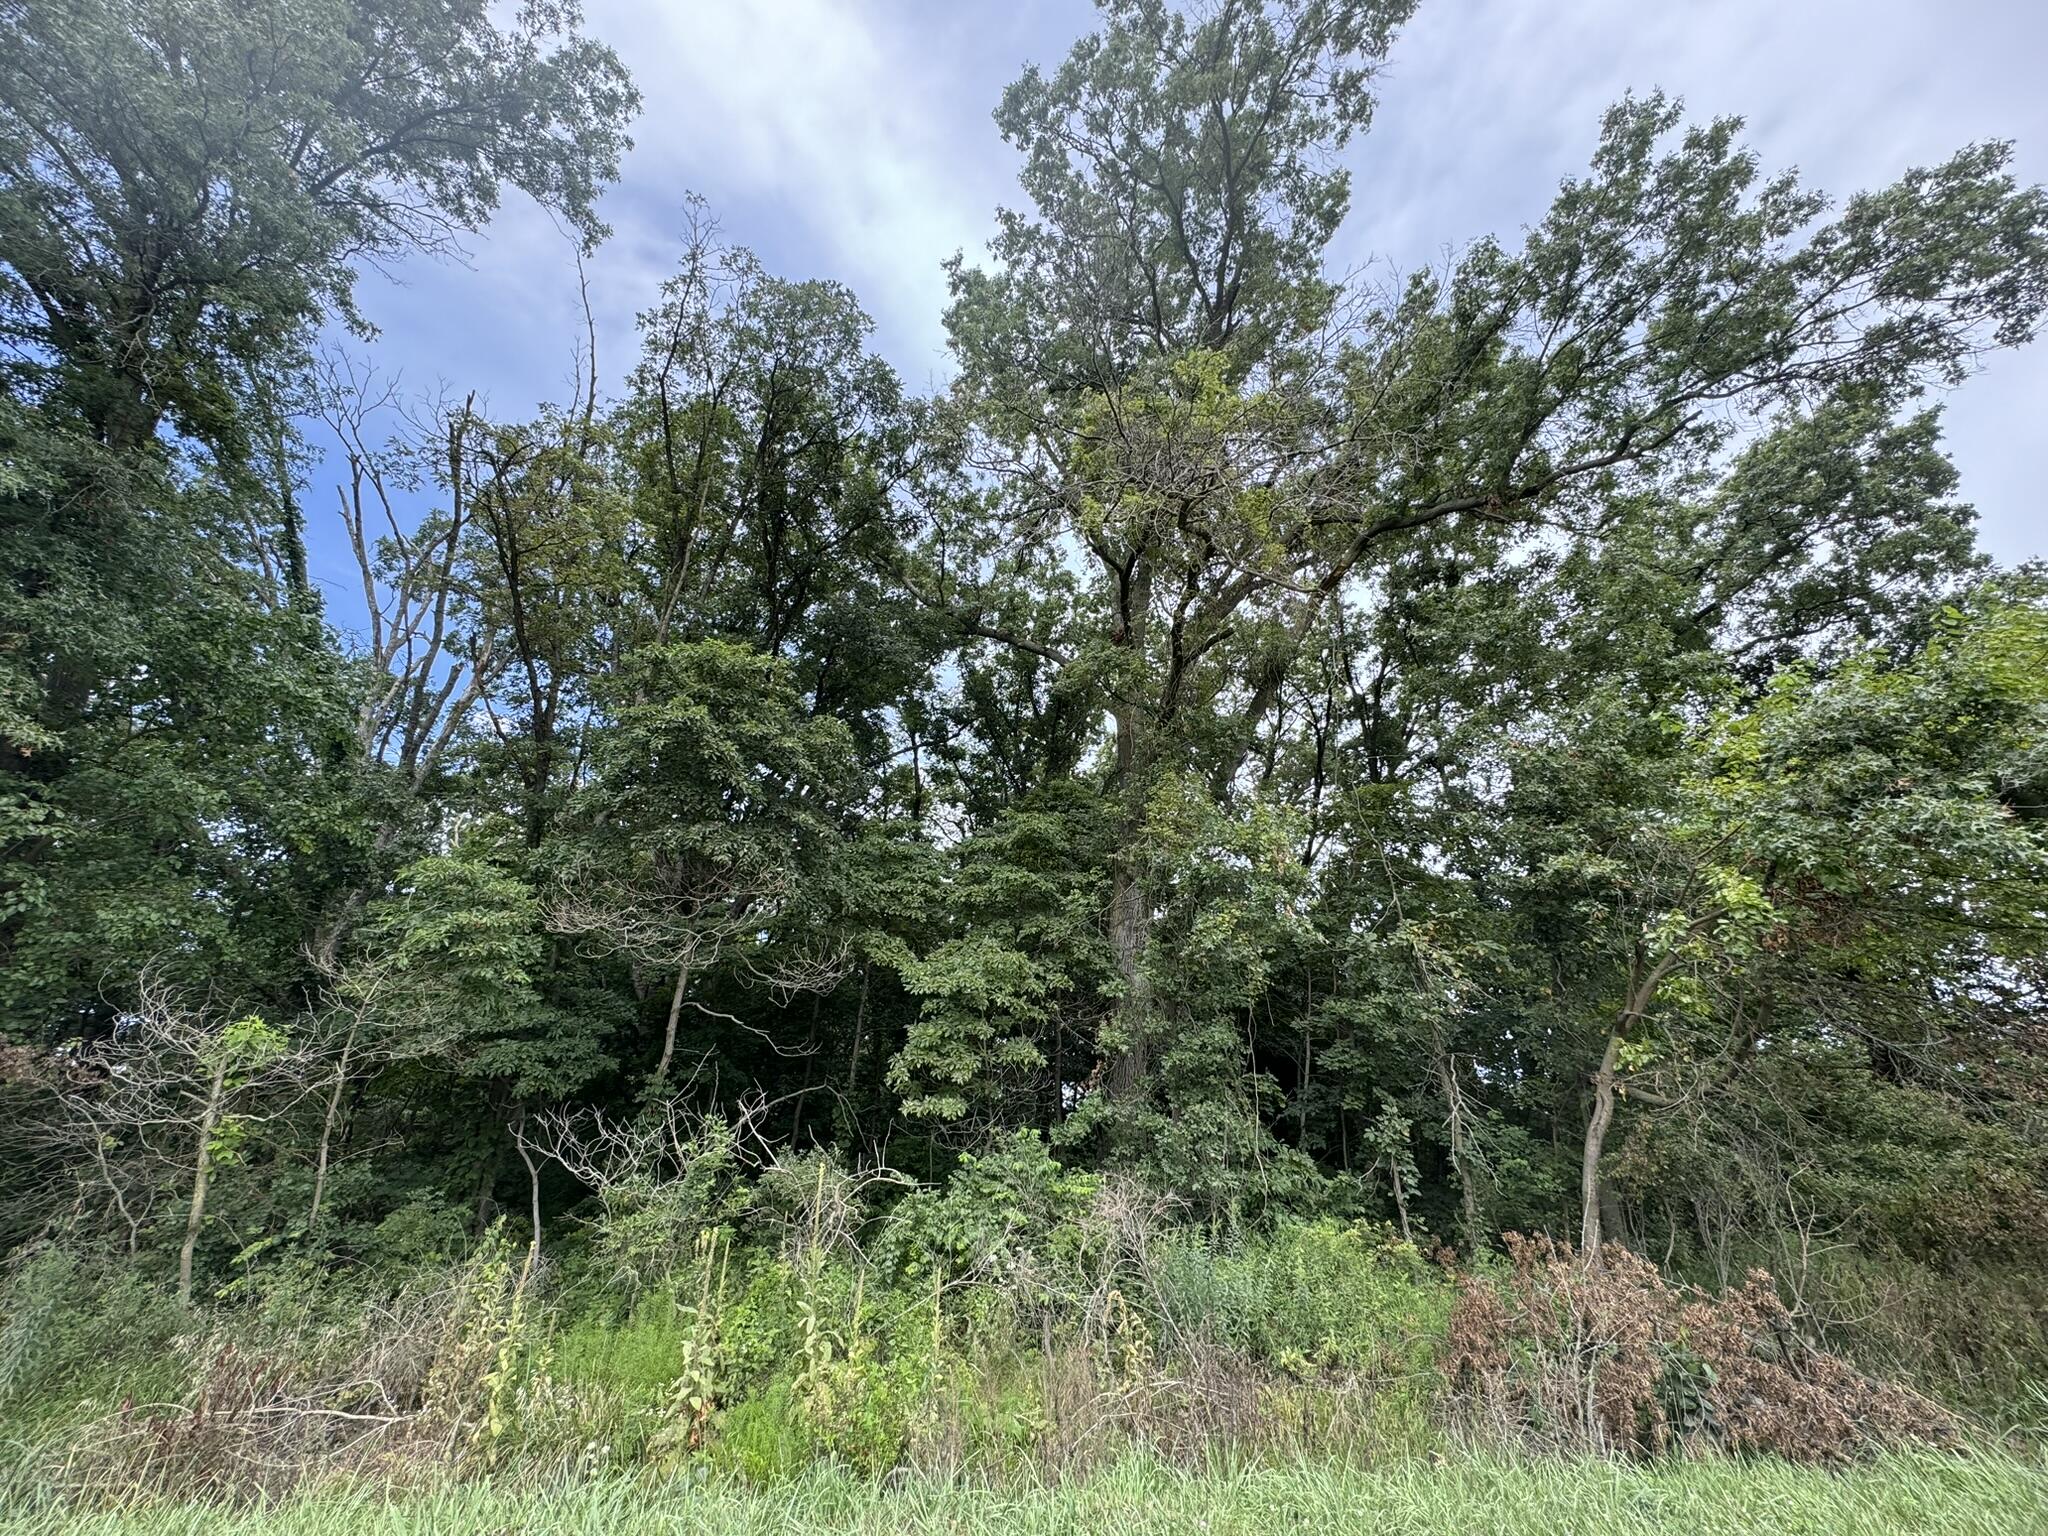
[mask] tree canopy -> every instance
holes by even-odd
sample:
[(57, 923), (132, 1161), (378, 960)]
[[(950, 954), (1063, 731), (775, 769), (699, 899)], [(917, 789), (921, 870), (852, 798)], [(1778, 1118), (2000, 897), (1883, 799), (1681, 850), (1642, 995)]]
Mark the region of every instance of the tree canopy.
[[(2048, 574), (1991, 568), (1941, 438), (1938, 392), (2033, 334), (2048, 303), (2048, 199), (1990, 142), (1836, 203), (1662, 94), (1627, 96), (1587, 130), (1590, 161), (1533, 225), (1381, 286), (1337, 276), (1327, 256), (1353, 196), (1344, 162), (1413, 0), (1101, 0), (1097, 31), (1008, 88), (994, 116), (1021, 169), (988, 251), (950, 264), (951, 382), (922, 397), (898, 380), (842, 284), (774, 275), (695, 202), (673, 278), (645, 298), (638, 362), (523, 421), (492, 418), (472, 394), (397, 409), (351, 296), (384, 263), (476, 235), (511, 188), (593, 243), (638, 97), (570, 5), (405, 0), (15, 0), (0, 22), (0, 1034), (46, 1065), (14, 1073), (22, 1122), (120, 1100), (52, 1067), (143, 1051), (208, 1120), (197, 1153), (110, 1131), (129, 1161), (8, 1159), (6, 1243), (69, 1211), (120, 1225), (146, 1180), (177, 1180), (180, 1211), (120, 1227), (180, 1247), (186, 1289), (234, 1248), (207, 1213), (234, 1188), (240, 1235), (367, 1253), (393, 1211), (429, 1206), (481, 1228), (515, 1186), (552, 1220), (591, 1190), (516, 1175), (542, 1116), (735, 1115), (778, 1144), (935, 1178), (1032, 1135), (1065, 1167), (1131, 1169), (1221, 1231), (1292, 1213), (1376, 1214), (1470, 1251), (1521, 1228), (1718, 1269), (1786, 1232), (1794, 1198), (1864, 1252), (1949, 1267), (2010, 1261), (2048, 1218)], [(303, 494), (337, 476), (370, 630), (345, 635), (306, 582)], [(313, 341), (326, 322), (354, 328), (354, 359), (322, 366)], [(207, 1153), (221, 1116), (245, 1127), (231, 1160)], [(317, 418), (344, 446), (320, 462), (302, 434)]]

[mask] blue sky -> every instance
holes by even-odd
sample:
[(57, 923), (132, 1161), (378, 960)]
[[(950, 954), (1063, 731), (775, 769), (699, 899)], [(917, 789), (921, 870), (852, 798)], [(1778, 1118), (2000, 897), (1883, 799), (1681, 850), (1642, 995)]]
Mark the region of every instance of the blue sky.
[[(1352, 145), (1353, 211), (1331, 256), (1336, 267), (1410, 271), (1491, 232), (1507, 238), (1542, 214), (1560, 179), (1586, 165), (1603, 108), (1628, 89), (1666, 88), (1699, 116), (1741, 114), (1768, 169), (1797, 165), (1809, 183), (1839, 195), (1881, 184), (1978, 138), (2014, 139), (2025, 180), (2048, 181), (2048, 0), (1425, 0), (1382, 75), (1373, 131)], [(1028, 60), (1054, 64), (1094, 20), (1088, 0), (586, 0), (588, 29), (616, 46), (646, 98), (634, 149), (603, 208), (616, 233), (588, 264), (604, 381), (616, 384), (635, 356), (633, 319), (674, 264), (686, 192), (702, 193), (731, 240), (754, 247), (774, 272), (848, 282), (877, 321), (876, 346), (918, 390), (945, 379), (943, 258), (982, 245), (998, 203), (1016, 202), (1015, 159), (989, 119), (1002, 88)], [(363, 278), (359, 300), (382, 334), (369, 354), (416, 392), (477, 390), (501, 418), (567, 395), (581, 328), (572, 244), (538, 208), (511, 197), (497, 219), (470, 243), (468, 264), (419, 261)], [(1945, 403), (1948, 441), (1989, 550), (2003, 562), (2048, 556), (2048, 520), (2034, 486), (2048, 412), (2048, 341), (2000, 357)], [(337, 623), (350, 628), (361, 599), (332, 521), (332, 476), (317, 471), (310, 492), (313, 566)]]

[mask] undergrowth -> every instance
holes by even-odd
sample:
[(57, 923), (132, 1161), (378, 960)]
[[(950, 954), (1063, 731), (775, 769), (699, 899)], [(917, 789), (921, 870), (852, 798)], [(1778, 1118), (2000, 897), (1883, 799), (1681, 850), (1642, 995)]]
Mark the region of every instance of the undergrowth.
[(1849, 1466), (1909, 1447), (1959, 1446), (1980, 1430), (1937, 1402), (1830, 1353), (1762, 1275), (1717, 1296), (1683, 1287), (1619, 1247), (1597, 1268), (1545, 1240), (1508, 1239), (1507, 1255), (1467, 1264), (1424, 1254), (1383, 1226), (1324, 1218), (1230, 1232), (1184, 1225), (1173, 1202), (1125, 1180), (1069, 1173), (1028, 1137), (973, 1164), (946, 1189), (875, 1202), (873, 1185), (813, 1157), (670, 1216), (700, 1222), (691, 1235), (652, 1233), (645, 1203), (603, 1205), (585, 1233), (530, 1267), (524, 1246), (500, 1230), (462, 1261), (386, 1272), (288, 1254), (254, 1265), (214, 1304), (182, 1314), (123, 1264), (42, 1248), (15, 1266), (0, 1315), (0, 1481), (87, 1510), (150, 1500), (231, 1504), (291, 1498), (334, 1476), (435, 1493), (454, 1482), (693, 1480), (724, 1487), (799, 1485), (825, 1467), (861, 1482), (932, 1480), (998, 1488), (1089, 1480), (1136, 1454), (1160, 1468), (1405, 1465), (1428, 1455), (1579, 1453), (1666, 1461), (1719, 1450)]
[(1331, 1531), (1399, 1531), (1405, 1536), (1555, 1536), (1865, 1536), (2029, 1536), (2048, 1529), (2048, 1486), (2038, 1469), (2004, 1456), (1961, 1457), (1891, 1455), (1836, 1473), (1771, 1461), (1669, 1461), (1634, 1466), (1605, 1461), (1519, 1461), (1481, 1455), (1442, 1465), (1408, 1459), (1369, 1469), (1322, 1461), (1268, 1467), (1216, 1465), (1185, 1472), (1148, 1459), (1125, 1459), (1086, 1479), (993, 1487), (912, 1477), (887, 1488), (824, 1469), (768, 1490), (723, 1479), (657, 1482), (611, 1477), (573, 1483), (443, 1482), (396, 1495), (375, 1486), (337, 1485), (282, 1505), (240, 1511), (191, 1504), (67, 1511), (46, 1507), (0, 1515), (0, 1532), (16, 1536), (490, 1536), (500, 1533), (685, 1532), (702, 1536), (1066, 1536), (1111, 1530), (1122, 1536), (1318, 1536)]

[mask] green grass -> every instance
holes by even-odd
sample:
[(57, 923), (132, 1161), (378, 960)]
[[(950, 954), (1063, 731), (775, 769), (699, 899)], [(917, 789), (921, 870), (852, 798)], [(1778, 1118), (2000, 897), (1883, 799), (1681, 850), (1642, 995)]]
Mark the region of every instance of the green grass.
[(764, 1490), (715, 1483), (615, 1481), (533, 1488), (456, 1483), (402, 1494), (342, 1487), (277, 1507), (236, 1511), (155, 1504), (124, 1511), (0, 1513), (0, 1532), (104, 1536), (408, 1536), (640, 1536), (771, 1536), (1060, 1536), (1099, 1531), (1124, 1536), (1287, 1536), (1351, 1530), (1417, 1536), (1606, 1536), (1610, 1533), (1803, 1536), (1938, 1532), (1945, 1536), (2048, 1536), (2048, 1473), (2001, 1455), (1955, 1456), (1896, 1456), (1835, 1473), (1771, 1462), (1706, 1461), (1639, 1467), (1597, 1462), (1405, 1461), (1366, 1470), (1334, 1464), (1182, 1474), (1139, 1460), (1065, 1486), (995, 1490), (915, 1482), (895, 1489), (822, 1473)]

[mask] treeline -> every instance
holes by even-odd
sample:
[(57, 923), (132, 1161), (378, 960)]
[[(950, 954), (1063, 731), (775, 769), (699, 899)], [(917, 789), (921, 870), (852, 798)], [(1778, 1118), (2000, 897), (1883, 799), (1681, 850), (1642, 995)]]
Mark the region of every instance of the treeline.
[[(708, 1116), (769, 1164), (800, 1152), (941, 1184), (960, 1158), (1033, 1132), (1065, 1168), (1130, 1174), (1218, 1238), (1305, 1216), (1382, 1218), (1413, 1244), (1480, 1254), (1513, 1230), (1627, 1247), (1676, 1274), (1726, 1287), (1759, 1262), (1823, 1330), (1883, 1329), (1923, 1367), (2009, 1383), (2039, 1359), (2040, 1233), (2048, 1222), (2048, 582), (1986, 565), (1940, 439), (1935, 393), (2033, 332), (2048, 298), (2048, 200), (1987, 143), (1836, 206), (1660, 95), (1622, 100), (1538, 224), (1383, 286), (1333, 276), (1326, 256), (1352, 194), (1342, 161), (1409, 0), (1102, 0), (1099, 31), (1008, 89), (996, 113), (1025, 194), (984, 254), (950, 264), (953, 382), (919, 397), (873, 352), (870, 321), (843, 285), (772, 275), (695, 204), (675, 275), (649, 300), (631, 373), (603, 378), (585, 347), (573, 397), (524, 421), (392, 386), (350, 299), (360, 269), (447, 247), (516, 187), (590, 242), (638, 100), (619, 62), (558, 5), (505, 17), (476, 0), (0, 4), (0, 527), (0, 1018), (5, 1084), (0, 1245), (108, 1243), (190, 1300), (286, 1259), (342, 1273), (458, 1250), (504, 1218), (535, 1265), (601, 1193), (590, 1138)], [(308, 542), (353, 553), (362, 588), (330, 616), (308, 573)]]

